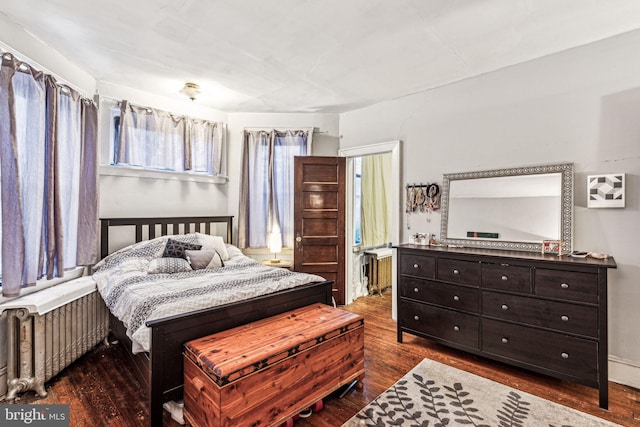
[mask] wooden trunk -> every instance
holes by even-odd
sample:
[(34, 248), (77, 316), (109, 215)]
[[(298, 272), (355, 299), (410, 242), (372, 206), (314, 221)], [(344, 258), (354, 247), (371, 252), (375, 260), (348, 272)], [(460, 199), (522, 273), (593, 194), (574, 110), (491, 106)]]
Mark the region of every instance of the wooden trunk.
[(187, 422), (194, 426), (265, 426), (278, 425), (342, 386), (364, 376), (364, 319), (357, 315), (322, 304), (315, 304), (185, 343), (184, 357), (184, 415)]

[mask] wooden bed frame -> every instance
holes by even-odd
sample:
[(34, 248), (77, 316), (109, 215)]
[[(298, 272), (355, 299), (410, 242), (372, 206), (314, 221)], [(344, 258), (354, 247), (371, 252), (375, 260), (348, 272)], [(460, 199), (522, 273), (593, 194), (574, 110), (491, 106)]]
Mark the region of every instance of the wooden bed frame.
[[(151, 329), (151, 341), (149, 353), (131, 354), (131, 340), (127, 337), (124, 325), (114, 316), (110, 314), (110, 326), (112, 335), (125, 347), (134, 375), (147, 390), (150, 404), (150, 426), (161, 426), (163, 422), (163, 403), (170, 400), (178, 400), (182, 398), (183, 380), (183, 362), (182, 358), (183, 346), (185, 342), (224, 330), (318, 302), (331, 305), (332, 300), (332, 280), (307, 284), (302, 286), (238, 302), (150, 321), (145, 324)], [(109, 231), (111, 227), (135, 226), (135, 242), (142, 241), (146, 231), (148, 239), (169, 234), (183, 234), (193, 232), (200, 232), (210, 234), (212, 224), (226, 223), (226, 241), (231, 242), (232, 216), (201, 216), (197, 217), (151, 218), (101, 218), (101, 257), (107, 256), (109, 244)], [(159, 226), (161, 234), (156, 234)]]

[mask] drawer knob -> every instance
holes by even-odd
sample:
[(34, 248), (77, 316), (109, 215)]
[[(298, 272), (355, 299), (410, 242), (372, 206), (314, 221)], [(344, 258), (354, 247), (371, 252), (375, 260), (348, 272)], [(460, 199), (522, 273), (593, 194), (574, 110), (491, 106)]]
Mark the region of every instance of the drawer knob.
[(501, 305), (502, 310), (507, 310), (509, 309), (508, 305), (504, 304)]
[(417, 288), (414, 288), (414, 292), (417, 293), (419, 292), (419, 288), (415, 287)]
[(560, 287), (563, 289), (568, 289), (569, 287), (570, 286), (566, 283), (561, 283)]
[(415, 315), (414, 318), (414, 320), (418, 321), (419, 320), (419, 316)]
[(414, 269), (418, 269), (419, 267), (419, 266), (417, 263), (413, 265)]
[(569, 354), (565, 352), (563, 352), (562, 354), (561, 352), (561, 357), (565, 359), (568, 359), (569, 358)]
[(504, 275), (502, 275), (501, 278), (502, 281), (506, 281), (508, 280), (508, 276)]
[(460, 274), (460, 271), (457, 269), (455, 269), (452, 271), (454, 275), (456, 275)]
[(509, 342), (508, 338), (504, 337), (501, 340), (502, 343), (507, 344)]
[(456, 294), (453, 298), (454, 301), (459, 301), (460, 299), (461, 298), (457, 295)]
[(569, 321), (569, 317), (565, 315), (563, 315), (562, 317), (561, 315), (561, 320), (566, 322)]
[(456, 325), (456, 326), (453, 327), (453, 330), (457, 332), (460, 330), (460, 327)]

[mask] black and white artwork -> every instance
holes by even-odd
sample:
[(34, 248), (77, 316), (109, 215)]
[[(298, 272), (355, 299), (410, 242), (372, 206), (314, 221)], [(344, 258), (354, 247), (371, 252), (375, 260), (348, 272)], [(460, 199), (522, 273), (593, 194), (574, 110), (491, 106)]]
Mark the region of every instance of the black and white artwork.
[(625, 174), (590, 175), (587, 178), (588, 208), (621, 208), (625, 207)]

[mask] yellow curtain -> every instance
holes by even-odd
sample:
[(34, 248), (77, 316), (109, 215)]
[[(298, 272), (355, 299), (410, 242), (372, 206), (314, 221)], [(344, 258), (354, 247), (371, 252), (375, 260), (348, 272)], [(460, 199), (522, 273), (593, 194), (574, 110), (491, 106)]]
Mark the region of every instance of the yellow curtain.
[(362, 157), (361, 179), (362, 193), (361, 228), (362, 244), (364, 248), (383, 245), (391, 241), (391, 194), (392, 170), (391, 153), (386, 153)]

